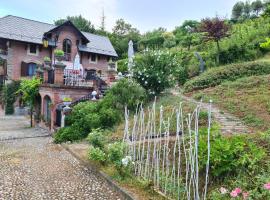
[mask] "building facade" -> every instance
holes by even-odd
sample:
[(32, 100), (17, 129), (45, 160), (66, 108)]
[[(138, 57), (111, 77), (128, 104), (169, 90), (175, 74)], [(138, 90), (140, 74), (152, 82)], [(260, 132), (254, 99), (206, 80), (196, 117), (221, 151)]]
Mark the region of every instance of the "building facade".
[[(57, 109), (60, 108), (64, 98), (68, 97), (74, 101), (84, 97), (94, 90), (99, 91), (100, 83), (107, 84), (111, 79), (111, 75), (116, 71), (116, 67), (112, 64), (112, 60), (116, 58), (117, 55), (110, 41), (107, 37), (97, 35), (80, 31), (69, 20), (58, 26), (19, 17), (8, 15), (0, 19), (0, 83), (5, 81), (19, 80), (23, 78), (30, 78), (37, 75), (43, 77), (44, 82), (40, 88), (40, 114), (42, 119), (52, 128), (57, 124)], [(77, 73), (76, 78), (71, 81), (67, 82), (67, 68), (73, 73)], [(62, 50), (64, 54), (59, 67), (59, 61), (55, 55), (55, 50)], [(73, 70), (76, 56), (81, 67), (79, 73)], [(44, 60), (45, 57), (50, 59), (49, 69), (47, 69)], [(68, 77), (74, 78), (76, 74), (72, 74)]]

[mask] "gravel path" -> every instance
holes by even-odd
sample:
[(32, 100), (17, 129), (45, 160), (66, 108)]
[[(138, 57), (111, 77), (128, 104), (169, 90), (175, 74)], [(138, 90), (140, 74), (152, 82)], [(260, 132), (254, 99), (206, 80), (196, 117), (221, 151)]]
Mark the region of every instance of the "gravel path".
[[(59, 145), (52, 143), (52, 138), (44, 131), (38, 131), (38, 129), (31, 129), (26, 127), (29, 123), (22, 117), (5, 117), (1, 116), (0, 119), (0, 142), (0, 200), (8, 200), (19, 199), (32, 200), (46, 199), (50, 200), (63, 199), (98, 199), (102, 200), (111, 199), (124, 199), (117, 193), (113, 191), (108, 183), (88, 169), (84, 167), (68, 152)], [(17, 137), (12, 137), (14, 133)]]

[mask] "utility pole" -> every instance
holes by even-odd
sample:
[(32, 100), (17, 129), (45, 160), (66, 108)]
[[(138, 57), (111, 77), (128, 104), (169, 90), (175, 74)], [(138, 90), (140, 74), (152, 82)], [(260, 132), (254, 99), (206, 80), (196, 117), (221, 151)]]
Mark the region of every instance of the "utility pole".
[(106, 19), (104, 12), (104, 8), (102, 8), (102, 12), (101, 21), (101, 25), (100, 29), (103, 31), (105, 31), (105, 17)]

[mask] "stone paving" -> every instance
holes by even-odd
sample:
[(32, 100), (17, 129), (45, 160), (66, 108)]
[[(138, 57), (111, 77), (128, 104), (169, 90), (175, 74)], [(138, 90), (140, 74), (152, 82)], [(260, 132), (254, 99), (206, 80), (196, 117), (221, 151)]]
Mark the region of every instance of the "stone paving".
[[(212, 107), (212, 114), (215, 120), (220, 124), (221, 128), (221, 132), (224, 134), (244, 134), (251, 133), (251, 130), (245, 125), (244, 125), (242, 121), (236, 117), (226, 112), (221, 111), (217, 106), (213, 104)], [(172, 92), (173, 95), (181, 96), (182, 99), (186, 101), (191, 102), (195, 104), (200, 104), (203, 110), (204, 109), (208, 109), (209, 105), (208, 103), (204, 103), (197, 101), (190, 97), (185, 96), (179, 92), (178, 92), (174, 90)]]
[[(33, 200), (46, 199), (50, 200), (63, 199), (94, 199), (101, 200), (114, 199), (116, 200), (124, 198), (114, 191), (107, 182), (88, 169), (81, 165), (78, 160), (60, 146), (53, 143), (51, 137), (43, 131), (39, 131), (35, 129), (26, 128), (30, 124), (22, 117), (6, 117), (0, 116), (0, 135), (4, 135), (0, 141), (0, 200)], [(16, 133), (16, 137), (11, 136)]]

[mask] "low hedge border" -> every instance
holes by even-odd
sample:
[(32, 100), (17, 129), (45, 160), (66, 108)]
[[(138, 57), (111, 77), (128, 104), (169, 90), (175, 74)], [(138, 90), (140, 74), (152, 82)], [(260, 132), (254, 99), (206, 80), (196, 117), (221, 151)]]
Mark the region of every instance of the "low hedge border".
[(223, 82), (228, 81), (233, 81), (240, 78), (245, 77), (257, 75), (263, 75), (270, 74), (270, 62), (264, 61), (252, 61), (254, 62), (249, 62), (232, 64), (220, 67), (212, 68), (207, 71), (201, 75), (194, 78), (188, 81), (184, 84), (184, 91), (186, 92), (190, 92), (196, 90), (212, 87), (219, 85)]

